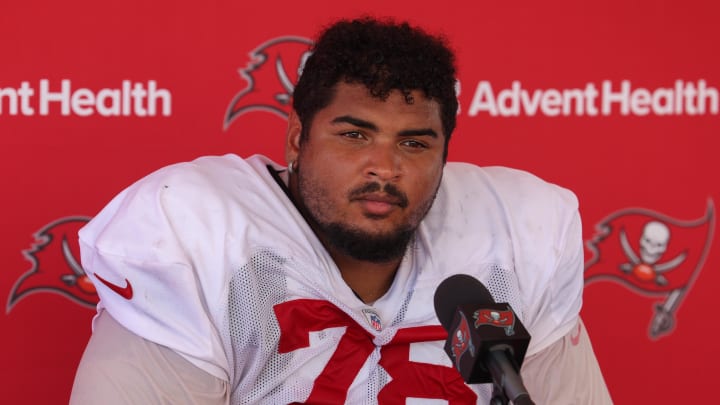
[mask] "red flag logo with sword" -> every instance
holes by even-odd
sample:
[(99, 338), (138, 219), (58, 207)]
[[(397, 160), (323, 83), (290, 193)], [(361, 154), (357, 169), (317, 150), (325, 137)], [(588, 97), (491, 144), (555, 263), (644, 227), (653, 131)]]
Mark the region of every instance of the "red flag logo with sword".
[(709, 200), (704, 216), (693, 220), (680, 220), (648, 209), (636, 208), (623, 209), (612, 213), (596, 225), (596, 234), (586, 244), (594, 256), (586, 262), (584, 277), (586, 285), (600, 281), (616, 282), (641, 295), (660, 298), (655, 307), (655, 313), (649, 327), (649, 335), (653, 340), (670, 333), (674, 329), (676, 312), (701, 271), (711, 245), (715, 219), (713, 202)]

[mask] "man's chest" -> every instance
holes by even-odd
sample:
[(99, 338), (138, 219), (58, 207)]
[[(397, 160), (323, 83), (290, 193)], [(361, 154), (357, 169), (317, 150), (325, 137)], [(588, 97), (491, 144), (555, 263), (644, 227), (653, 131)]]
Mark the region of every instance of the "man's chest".
[(277, 328), (276, 332), (264, 335), (276, 337), (248, 351), (244, 370), (237, 370), (236, 376), (240, 377), (236, 383), (234, 397), (254, 397), (258, 403), (362, 403), (381, 404), (412, 403), (412, 398), (434, 399), (448, 403), (473, 404), (477, 402), (477, 394), (466, 385), (452, 366), (443, 348), (448, 333), (438, 324), (408, 325), (401, 322), (389, 326), (381, 333), (371, 333), (362, 322), (327, 301), (319, 299), (295, 299), (276, 304), (272, 309)]

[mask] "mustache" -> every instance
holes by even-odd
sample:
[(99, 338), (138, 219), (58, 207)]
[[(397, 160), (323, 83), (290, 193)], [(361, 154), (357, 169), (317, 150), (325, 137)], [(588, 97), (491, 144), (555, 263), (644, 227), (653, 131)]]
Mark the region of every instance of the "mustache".
[(397, 205), (403, 208), (408, 207), (408, 199), (407, 195), (391, 183), (385, 183), (383, 187), (379, 182), (368, 182), (350, 191), (349, 196), (350, 200), (360, 198), (367, 194), (379, 192), (381, 191), (386, 194), (397, 199)]

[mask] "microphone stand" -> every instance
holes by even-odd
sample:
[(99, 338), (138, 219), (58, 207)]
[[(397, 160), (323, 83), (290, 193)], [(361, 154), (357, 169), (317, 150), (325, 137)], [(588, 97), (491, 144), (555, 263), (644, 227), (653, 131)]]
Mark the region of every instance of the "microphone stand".
[(493, 388), (491, 400), (489, 405), (508, 405), (508, 399), (503, 390), (501, 386), (494, 382), (493, 383)]
[(508, 405), (509, 401), (508, 394), (513, 397), (513, 405), (535, 405), (524, 386), (519, 373), (519, 367), (514, 360), (512, 353), (512, 347), (502, 345), (497, 347), (493, 347), (488, 353), (489, 358), (493, 361), (488, 361), (488, 368), (493, 378), (493, 391), (491, 399), (491, 405)]
[[(491, 400), (489, 405), (508, 405), (509, 401), (503, 389), (499, 384), (493, 383), (493, 388)], [(515, 405), (535, 405), (534, 403), (526, 393), (517, 397), (513, 403)]]

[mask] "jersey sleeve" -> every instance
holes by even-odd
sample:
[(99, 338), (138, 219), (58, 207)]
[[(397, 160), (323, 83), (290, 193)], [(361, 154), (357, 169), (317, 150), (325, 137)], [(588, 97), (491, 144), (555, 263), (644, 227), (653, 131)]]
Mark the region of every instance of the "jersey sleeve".
[[(536, 239), (534, 245), (520, 256), (519, 265), (528, 278), (537, 281), (536, 285), (524, 287), (529, 291), (527, 303), (529, 326), (534, 331), (528, 354), (535, 353), (549, 346), (567, 334), (577, 323), (582, 305), (584, 252), (582, 242), (582, 228), (577, 199), (571, 191), (549, 184), (545, 195), (538, 195), (546, 201), (539, 202), (536, 214), (540, 216), (538, 231), (532, 235)], [(526, 273), (534, 273), (531, 277)]]
[(491, 183), (504, 209), (506, 222), (512, 245), (514, 270), (517, 277), (522, 302), (523, 322), (532, 335), (528, 355), (538, 352), (567, 334), (577, 322), (582, 304), (584, 252), (582, 242), (582, 228), (577, 197), (569, 190), (547, 182), (527, 172), (505, 168), (486, 168)]
[(557, 229), (555, 236), (550, 242), (549, 258), (547, 259), (550, 276), (547, 281), (547, 289), (539, 298), (539, 305), (533, 305), (534, 311), (532, 315), (538, 334), (534, 347), (534, 351), (539, 351), (565, 336), (578, 322), (580, 310), (582, 306), (584, 252), (582, 242), (582, 227), (576, 197), (566, 189), (558, 189), (555, 220)]
[(221, 226), (215, 227), (222, 219), (220, 198), (216, 198), (208, 184), (207, 176), (191, 162), (164, 168), (137, 182), (119, 194), (79, 233), (82, 264), (87, 274), (95, 285), (100, 299), (98, 310), (105, 310), (125, 328), (143, 338), (171, 349), (210, 374), (227, 381), (229, 377), (229, 367), (217, 328), (219, 314), (212, 312), (225, 293), (222, 266), (223, 231)]

